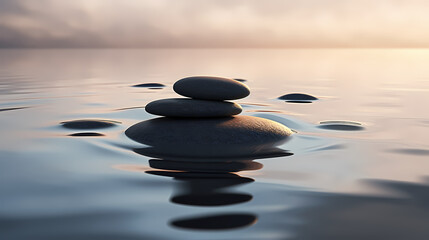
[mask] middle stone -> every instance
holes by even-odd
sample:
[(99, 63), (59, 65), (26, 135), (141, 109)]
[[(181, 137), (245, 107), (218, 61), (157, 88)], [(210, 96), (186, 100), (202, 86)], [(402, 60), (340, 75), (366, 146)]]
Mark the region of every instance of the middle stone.
[(240, 105), (232, 102), (224, 101), (219, 101), (201, 100), (185, 98), (172, 98), (170, 99), (163, 99), (154, 101), (147, 104), (145, 108), (147, 112), (156, 115), (164, 116), (169, 117), (190, 117), (194, 118), (203, 117), (225, 117), (239, 114), (243, 111)]

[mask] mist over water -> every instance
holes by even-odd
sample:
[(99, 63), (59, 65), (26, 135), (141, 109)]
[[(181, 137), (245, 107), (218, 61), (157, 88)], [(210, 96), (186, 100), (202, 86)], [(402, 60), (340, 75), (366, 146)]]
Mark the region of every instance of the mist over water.
[[(425, 225), (429, 220), (428, 193), (429, 112), (424, 109), (429, 101), (429, 50), (309, 49), (281, 50), (195, 49), (53, 50), (0, 50), (0, 233), (8, 239), (392, 239), (428, 239), (429, 233)], [(196, 75), (208, 75), (244, 79), (251, 90), (251, 96), (235, 101), (243, 106), (243, 115), (263, 117), (286, 125), (295, 132), (290, 140), (271, 151), (231, 157), (173, 156), (162, 154), (169, 151), (150, 148), (127, 138), (124, 133), (131, 125), (157, 117), (145, 112), (144, 106), (153, 100), (176, 97), (171, 85), (178, 79)], [(287, 101), (278, 98), (291, 92), (317, 97), (309, 103), (302, 99)]]

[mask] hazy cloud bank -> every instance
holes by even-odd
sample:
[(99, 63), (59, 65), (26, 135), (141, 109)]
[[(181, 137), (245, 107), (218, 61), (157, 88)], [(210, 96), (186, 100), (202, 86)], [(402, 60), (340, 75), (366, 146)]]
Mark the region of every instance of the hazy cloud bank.
[(429, 47), (429, 2), (424, 0), (362, 0), (358, 1), (352, 0), (210, 0), (92, 0), (0, 0), (0, 47)]

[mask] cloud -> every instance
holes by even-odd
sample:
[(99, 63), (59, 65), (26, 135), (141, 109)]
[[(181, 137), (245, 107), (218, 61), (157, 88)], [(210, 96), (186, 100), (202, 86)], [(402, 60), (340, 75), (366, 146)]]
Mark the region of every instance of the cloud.
[(429, 47), (429, 2), (422, 0), (381, 0), (377, 1), (369, 0), (356, 1), (352, 0), (262, 0), (125, 0), (121, 1), (109, 0), (79, 0), (69, 1), (47, 0), (0, 0), (0, 47)]

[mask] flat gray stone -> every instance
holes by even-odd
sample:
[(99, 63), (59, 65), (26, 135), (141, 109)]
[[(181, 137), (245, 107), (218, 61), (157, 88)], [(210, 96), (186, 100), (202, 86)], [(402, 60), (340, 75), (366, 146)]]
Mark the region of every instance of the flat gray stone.
[(237, 117), (213, 118), (169, 118), (163, 117), (140, 122), (132, 126), (125, 131), (126, 135), (133, 140), (149, 146), (152, 151), (151, 154), (155, 154), (182, 157), (229, 157), (250, 156), (253, 154), (260, 154), (266, 151), (271, 151), (273, 147), (280, 145), (287, 141), (292, 133), (290, 129), (283, 125), (270, 120), (256, 117), (246, 116), (235, 116)]
[(248, 87), (242, 83), (233, 79), (227, 78), (216, 77), (202, 76), (192, 77), (184, 78), (176, 82), (173, 87), (174, 91), (179, 94), (184, 96), (193, 98), (197, 99), (214, 100), (231, 100), (243, 98), (249, 95), (250, 91)]
[(240, 114), (242, 110), (241, 106), (235, 103), (222, 101), (217, 101), (201, 100), (185, 98), (174, 98), (170, 99), (164, 99), (153, 101), (146, 105), (145, 110), (149, 113), (156, 115), (164, 116), (169, 117), (225, 117)]

